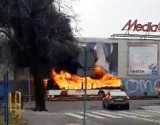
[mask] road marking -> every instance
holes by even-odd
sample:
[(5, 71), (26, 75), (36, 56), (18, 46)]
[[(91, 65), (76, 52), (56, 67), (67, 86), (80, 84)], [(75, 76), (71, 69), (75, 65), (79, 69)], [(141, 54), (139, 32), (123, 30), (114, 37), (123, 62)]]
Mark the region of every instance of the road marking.
[[(151, 119), (146, 117), (148, 115), (138, 114), (141, 113), (137, 111), (138, 113), (133, 112), (119, 111), (114, 112), (113, 110), (113, 112), (106, 110), (96, 110), (92, 111), (86, 112), (86, 118), (91, 117), (98, 119), (105, 119), (106, 117), (115, 118), (120, 118), (124, 117), (131, 118), (139, 120), (140, 120), (156, 123), (160, 123), (160, 121), (158, 120)], [(83, 115), (83, 112), (76, 112), (75, 114), (73, 113), (63, 113), (69, 116), (70, 116), (77, 118), (81, 119), (85, 118), (81, 115)], [(150, 112), (150, 110), (146, 110), (144, 111), (148, 111), (149, 114)], [(153, 111), (152, 112), (153, 114)]]
[(143, 111), (139, 111), (135, 110), (135, 111), (132, 112), (135, 113), (139, 113), (145, 115), (150, 115), (150, 117), (154, 117), (155, 116), (160, 115), (160, 114), (159, 114), (152, 112)]
[(154, 113), (160, 114), (160, 112), (158, 111), (146, 110), (144, 111), (146, 111)]
[(122, 114), (118, 113), (118, 115), (130, 118), (132, 118), (140, 120), (152, 122), (156, 123), (160, 123), (160, 121), (158, 120), (151, 119), (139, 117), (125, 114), (120, 113)]
[(121, 111), (116, 111), (112, 112), (107, 110), (101, 110), (102, 112), (109, 113), (113, 115), (115, 115), (116, 112), (116, 116), (119, 116), (131, 118), (136, 118), (136, 116), (132, 115), (125, 114), (120, 112)]
[(78, 118), (78, 119), (82, 119), (85, 118), (81, 115), (76, 114), (72, 113), (63, 113), (66, 115)]
[(130, 118), (138, 118), (135, 116), (124, 114), (123, 115), (122, 113), (117, 115), (122, 116)]
[(80, 124), (68, 123), (70, 124), (65, 124), (68, 125), (82, 125)]
[(103, 116), (113, 118), (121, 118), (123, 117), (116, 116), (102, 112), (104, 113), (101, 112), (98, 112), (92, 111), (92, 113)]
[[(96, 115), (90, 113), (86, 113), (86, 116), (89, 116), (95, 118), (102, 119), (106, 119), (104, 117)], [(83, 112), (78, 112), (81, 114), (83, 114)]]
[(160, 121), (158, 120), (151, 119), (143, 118), (138, 118), (136, 119), (147, 121), (156, 123), (160, 123)]
[(116, 115), (117, 117), (117, 114), (114, 114), (119, 112), (115, 111), (112, 112), (108, 110), (96, 110), (99, 112), (103, 112), (107, 114), (108, 113), (115, 116)]
[(119, 111), (121, 113), (132, 115), (145, 117), (150, 117), (150, 115), (148, 115), (136, 113), (131, 112)]

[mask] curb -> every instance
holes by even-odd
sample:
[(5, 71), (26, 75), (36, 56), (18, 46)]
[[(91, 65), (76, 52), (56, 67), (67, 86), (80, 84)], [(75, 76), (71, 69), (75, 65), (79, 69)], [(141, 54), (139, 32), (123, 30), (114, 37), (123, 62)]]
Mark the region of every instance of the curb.
[(130, 98), (130, 100), (156, 100), (154, 99), (159, 100), (160, 98), (160, 97), (156, 96), (129, 96)]
[[(84, 98), (57, 98), (50, 100), (45, 100), (48, 101), (84, 101)], [(86, 101), (99, 101), (103, 99), (97, 98), (86, 98)]]
[[(56, 98), (49, 100), (45, 100), (48, 101), (84, 101), (84, 97), (54, 97)], [(156, 96), (130, 96), (130, 100), (160, 100), (160, 98)], [(86, 97), (86, 101), (101, 101), (102, 99), (102, 98), (95, 96), (93, 97)]]

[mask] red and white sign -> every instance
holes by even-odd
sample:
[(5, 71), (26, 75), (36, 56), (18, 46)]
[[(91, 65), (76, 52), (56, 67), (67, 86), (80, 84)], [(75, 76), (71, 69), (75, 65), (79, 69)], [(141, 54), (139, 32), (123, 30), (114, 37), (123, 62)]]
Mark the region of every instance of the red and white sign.
[(133, 20), (135, 21), (129, 20), (122, 29), (122, 30), (126, 30), (130, 31), (130, 30), (134, 31), (138, 31), (139, 33), (139, 31), (148, 32), (159, 32), (160, 30), (160, 23), (156, 24), (154, 24), (151, 22), (146, 23), (144, 24), (138, 23), (138, 20)]

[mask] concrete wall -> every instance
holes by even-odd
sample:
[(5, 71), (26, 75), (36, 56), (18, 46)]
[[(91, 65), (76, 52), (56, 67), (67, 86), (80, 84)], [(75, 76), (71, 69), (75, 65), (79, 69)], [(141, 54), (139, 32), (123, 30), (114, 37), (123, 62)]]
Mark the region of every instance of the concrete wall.
[(126, 91), (129, 94), (127, 95), (134, 96), (158, 96), (158, 87), (160, 84), (160, 78), (123, 78), (122, 80), (124, 87), (125, 85)]

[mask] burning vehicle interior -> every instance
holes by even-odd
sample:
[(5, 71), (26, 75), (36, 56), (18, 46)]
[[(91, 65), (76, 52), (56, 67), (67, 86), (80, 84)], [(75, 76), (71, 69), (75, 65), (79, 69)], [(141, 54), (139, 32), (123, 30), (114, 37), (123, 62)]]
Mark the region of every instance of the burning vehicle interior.
[[(111, 60), (112, 57), (117, 57), (118, 53), (117, 49), (118, 45), (119, 44), (109, 45), (111, 44), (97, 43), (92, 43), (91, 46), (87, 45), (86, 47), (91, 49), (96, 53), (94, 53), (96, 56), (96, 61), (94, 66), (92, 69), (93, 75), (89, 76), (87, 76), (87, 84), (86, 86), (84, 82), (86, 78), (79, 75), (70, 73), (64, 70), (61, 70), (57, 72), (56, 69), (53, 68), (51, 72), (51, 76), (50, 80), (48, 80), (47, 90), (54, 89), (64, 89), (68, 90), (85, 89), (113, 89), (119, 89), (122, 85), (121, 78), (110, 73), (110, 68), (109, 68), (113, 62), (114, 61), (114, 63), (118, 61), (117, 60), (113, 60), (112, 62), (107, 61), (110, 60)], [(106, 50), (105, 48), (106, 46)]]
[[(46, 84), (47, 90), (65, 89), (85, 89), (84, 79), (84, 77), (79, 76), (75, 74), (71, 74), (71, 73), (64, 71), (60, 71), (58, 74), (53, 68), (52, 73), (52, 78), (50, 80), (46, 80)], [(87, 77), (87, 87), (86, 89), (90, 89), (107, 88), (111, 88), (115, 89), (116, 88), (120, 88), (122, 84), (121, 83), (121, 79), (117, 76), (115, 76), (109, 73), (104, 71), (103, 68), (99, 67), (95, 67), (94, 70), (94, 76), (92, 77)]]

